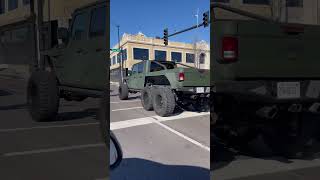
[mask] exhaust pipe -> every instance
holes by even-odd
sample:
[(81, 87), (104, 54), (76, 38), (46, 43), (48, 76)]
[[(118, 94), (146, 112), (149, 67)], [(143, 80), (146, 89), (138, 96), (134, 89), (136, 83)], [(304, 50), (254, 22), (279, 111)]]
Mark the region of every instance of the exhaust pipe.
[(301, 112), (302, 110), (302, 105), (300, 104), (292, 104), (288, 109), (289, 112)]
[(320, 103), (314, 103), (309, 107), (309, 111), (315, 113), (319, 112), (320, 108)]
[(263, 107), (256, 111), (256, 114), (261, 117), (263, 118), (270, 119), (274, 119), (275, 117), (278, 113), (278, 109), (275, 105), (273, 106), (267, 106)]

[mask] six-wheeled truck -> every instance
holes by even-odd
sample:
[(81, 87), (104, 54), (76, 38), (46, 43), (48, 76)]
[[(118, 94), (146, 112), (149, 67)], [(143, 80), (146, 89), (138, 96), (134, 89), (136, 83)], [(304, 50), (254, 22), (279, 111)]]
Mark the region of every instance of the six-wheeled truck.
[(106, 0), (101, 0), (78, 9), (73, 13), (71, 25), (69, 29), (63, 28), (58, 29), (59, 39), (63, 39), (63, 44), (49, 50), (41, 52), (44, 57), (38, 68), (32, 73), (28, 83), (27, 96), (27, 102), (29, 111), (33, 119), (37, 121), (48, 121), (56, 119), (59, 107), (60, 98), (70, 101), (81, 101), (89, 97), (101, 97), (103, 91), (106, 89), (109, 77), (109, 70), (107, 62), (107, 43), (108, 38), (107, 21), (107, 11), (109, 11)]
[[(212, 22), (211, 39), (211, 53), (213, 58), (211, 62), (211, 81), (213, 89), (211, 96), (213, 105), (212, 117), (216, 116), (215, 122), (212, 131), (217, 139), (223, 140), (226, 144), (241, 145), (247, 144), (252, 140), (262, 137), (264, 141), (273, 152), (288, 155), (295, 155), (300, 154), (314, 142), (314, 136), (318, 129), (317, 115), (319, 111), (320, 93), (320, 56), (317, 45), (320, 39), (320, 26), (310, 25), (280, 23), (261, 16), (220, 4), (212, 4), (211, 9)], [(228, 11), (249, 19), (225, 19), (217, 17), (215, 13), (217, 9), (221, 11)]]
[(209, 70), (197, 69), (196, 68), (179, 63), (168, 61), (144, 60), (132, 66), (131, 72), (129, 76), (125, 77), (123, 83), (120, 84), (119, 89), (119, 98), (122, 100), (128, 99), (129, 93), (141, 92), (141, 103), (145, 110), (154, 110), (158, 116), (168, 116), (172, 115), (176, 106), (183, 107), (191, 105), (199, 111), (203, 111), (209, 107), (207, 106), (210, 94), (210, 78)]

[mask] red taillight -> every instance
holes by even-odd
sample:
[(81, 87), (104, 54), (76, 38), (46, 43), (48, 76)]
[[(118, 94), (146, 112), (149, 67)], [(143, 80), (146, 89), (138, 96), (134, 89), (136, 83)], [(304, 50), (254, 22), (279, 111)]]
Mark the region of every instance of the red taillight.
[(238, 39), (234, 37), (224, 37), (222, 40), (222, 56), (224, 61), (227, 62), (232, 62), (237, 61), (238, 55)]
[(181, 71), (178, 75), (179, 82), (180, 81), (184, 81), (185, 79), (185, 74), (182, 72)]

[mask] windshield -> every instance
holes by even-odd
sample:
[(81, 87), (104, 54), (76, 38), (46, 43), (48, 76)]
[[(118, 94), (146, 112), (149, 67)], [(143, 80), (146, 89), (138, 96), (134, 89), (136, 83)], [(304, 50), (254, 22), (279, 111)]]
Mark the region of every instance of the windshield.
[(245, 0), (239, 3), (235, 1), (221, 0), (214, 0), (211, 4), (211, 9), (212, 15), (215, 20), (238, 20), (261, 21), (268, 21), (283, 22), (304, 24), (305, 22), (304, 13), (304, 9), (302, 1), (296, 0), (287, 0), (287, 2), (283, 1), (275, 0)]

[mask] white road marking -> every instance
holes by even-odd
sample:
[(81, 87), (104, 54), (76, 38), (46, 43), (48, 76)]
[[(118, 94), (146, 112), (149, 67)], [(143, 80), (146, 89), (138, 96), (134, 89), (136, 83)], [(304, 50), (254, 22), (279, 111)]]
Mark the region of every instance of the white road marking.
[(165, 117), (155, 116), (140, 118), (127, 120), (115, 122), (111, 122), (110, 124), (110, 128), (111, 130), (115, 130), (132, 127), (137, 126), (139, 126), (153, 123), (154, 121), (154, 119), (156, 119), (160, 122), (174, 120), (187, 118), (203, 116), (211, 114), (208, 112), (199, 113), (191, 112), (185, 112), (178, 115), (169, 117)]
[(3, 132), (10, 132), (21, 131), (28, 130), (41, 129), (56, 128), (73, 127), (87, 126), (92, 125), (96, 125), (100, 124), (97, 122), (93, 122), (95, 123), (88, 123), (74, 124), (64, 125), (60, 125), (44, 126), (39, 126), (27, 128), (20, 128), (4, 129), (0, 129), (0, 133)]
[(124, 100), (122, 101), (118, 101), (110, 102), (110, 104), (115, 104), (124, 103), (137, 102), (141, 102), (141, 100)]
[(133, 107), (127, 108), (117, 109), (111, 110), (112, 112), (121, 111), (129, 110), (136, 109), (141, 109), (144, 107), (138, 106), (137, 107)]
[(126, 120), (125, 121), (113, 122), (110, 123), (110, 128), (111, 130), (115, 130), (132, 127), (145, 125), (154, 123), (159, 125), (169, 131), (199, 147), (206, 150), (210, 152), (210, 147), (207, 146), (185, 135), (162, 123), (160, 122), (162, 122), (181, 119), (195, 117), (205, 116), (211, 114), (208, 112), (199, 113), (191, 112), (184, 112), (176, 116), (166, 117), (154, 116), (141, 118)]
[(169, 131), (186, 140), (210, 152), (210, 147), (208, 147), (193, 139), (181, 133), (166, 125), (162, 123), (157, 121), (158, 120), (153, 120), (153, 122), (159, 125)]
[(26, 151), (16, 152), (12, 152), (3, 154), (3, 156), (8, 156), (6, 157), (14, 156), (29, 155), (43, 153), (57, 152), (62, 151), (73, 150), (86, 148), (99, 147), (103, 147), (106, 145), (102, 143), (97, 143), (99, 144), (94, 144), (78, 145), (70, 146), (55, 148), (42, 149)]

